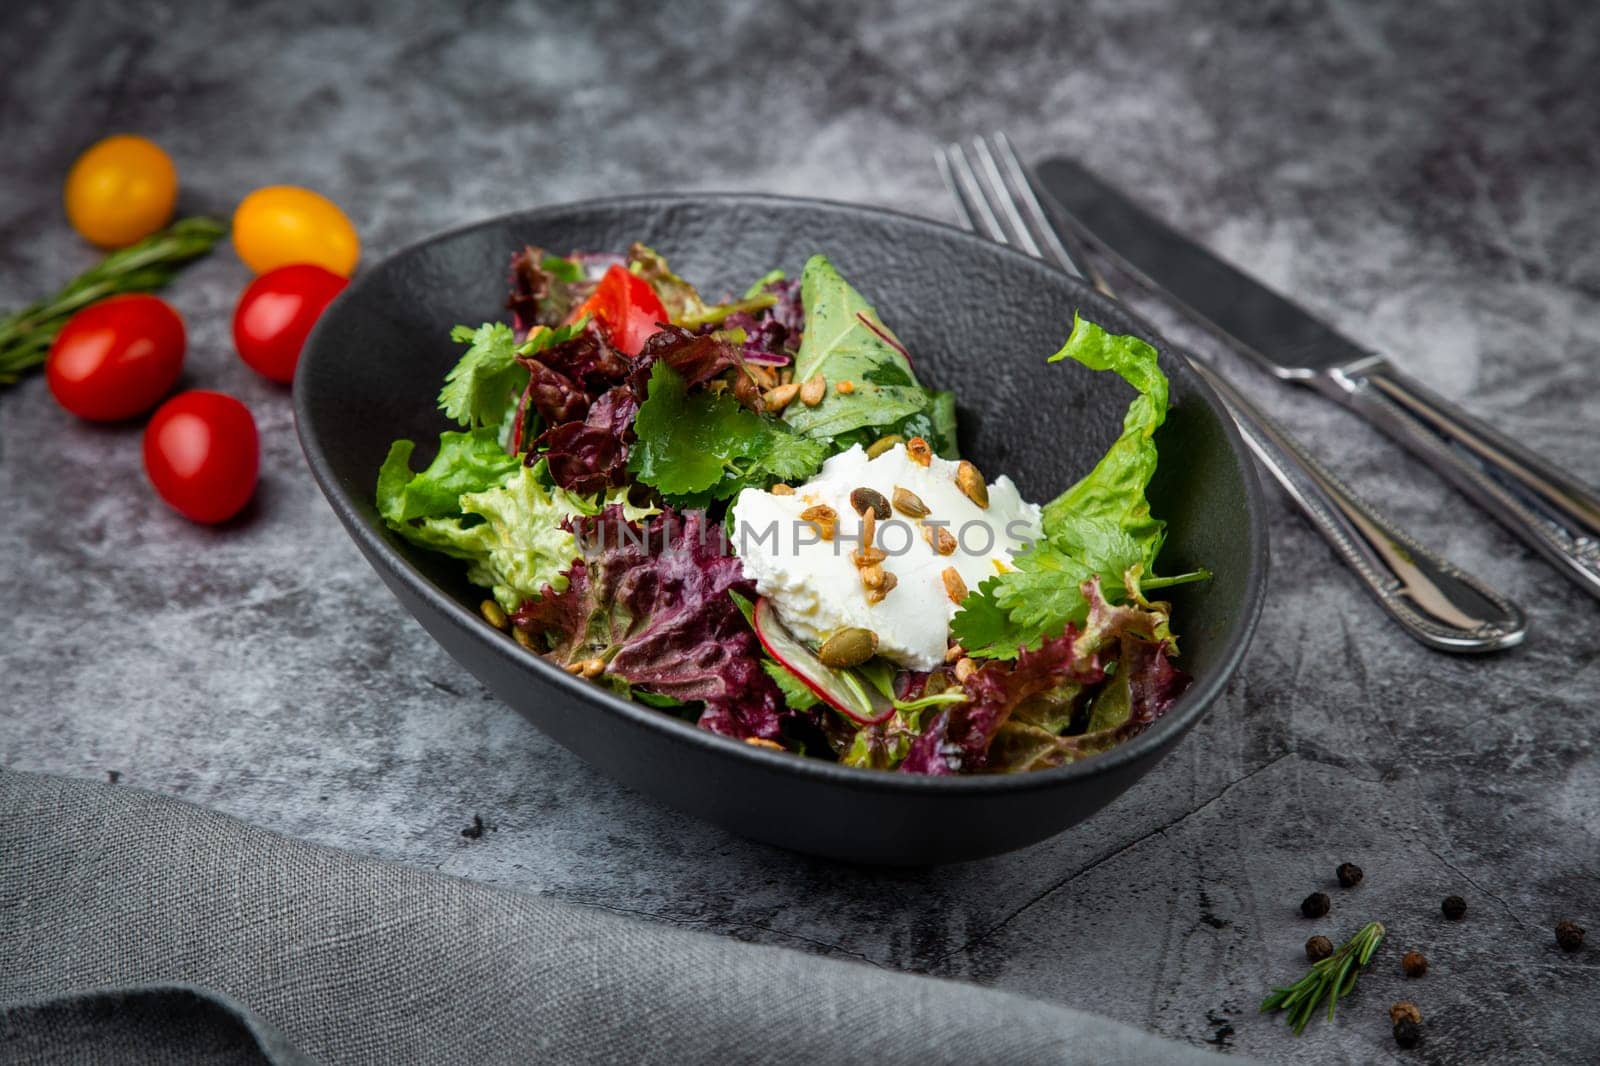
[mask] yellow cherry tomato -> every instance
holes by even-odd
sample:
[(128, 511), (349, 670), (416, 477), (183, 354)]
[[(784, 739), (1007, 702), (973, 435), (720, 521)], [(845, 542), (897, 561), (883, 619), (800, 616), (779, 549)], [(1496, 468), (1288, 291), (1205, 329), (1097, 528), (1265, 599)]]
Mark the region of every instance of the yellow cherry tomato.
[(246, 196), (234, 213), (231, 237), (240, 259), (258, 275), (282, 266), (299, 263), (315, 264), (344, 277), (350, 277), (360, 256), (360, 240), (348, 218), (334, 202), (311, 190), (294, 186), (283, 185), (260, 188)]
[(64, 204), (70, 223), (84, 238), (101, 247), (116, 248), (130, 245), (162, 228), (172, 217), (176, 203), (178, 182), (177, 171), (170, 157), (152, 141), (135, 135), (118, 135), (101, 140), (82, 154), (68, 173), (64, 189)]

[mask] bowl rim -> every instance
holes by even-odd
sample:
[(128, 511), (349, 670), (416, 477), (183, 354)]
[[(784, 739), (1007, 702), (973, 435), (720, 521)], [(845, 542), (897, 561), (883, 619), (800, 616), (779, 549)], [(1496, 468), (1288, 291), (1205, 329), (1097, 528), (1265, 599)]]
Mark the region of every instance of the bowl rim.
[[(1246, 654), (1262, 614), (1269, 563), (1263, 491), (1254, 464), (1234, 422), (1209, 384), (1187, 366), (1178, 348), (1151, 328), (1158, 349), (1173, 351), (1172, 367), (1212, 410), (1243, 473), (1248, 516), (1247, 568), (1242, 616), (1228, 636), (1216, 668), (1193, 682), (1172, 708), (1147, 730), (1108, 751), (1064, 766), (1013, 774), (923, 775), (862, 768), (766, 749), (706, 730), (696, 724), (633, 701), (570, 674), (491, 630), (481, 619), (419, 571), (390, 543), (388, 531), (367, 521), (338, 479), (310, 419), (307, 381), (316, 380), (303, 366), (317, 362), (324, 347), (317, 343), (330, 316), (325, 312), (307, 339), (292, 391), (296, 432), (313, 478), (348, 533), (374, 568), (383, 570), (433, 607), (439, 615), (520, 670), (530, 670), (564, 694), (656, 733), (662, 740), (748, 762), (753, 769), (794, 774), (854, 790), (871, 792), (979, 794), (1020, 793), (1053, 789), (1068, 782), (1105, 775), (1157, 753), (1193, 726), (1225, 690)], [(384, 267), (431, 246), (485, 228), (514, 224), (528, 226), (578, 211), (726, 204), (826, 210), (930, 231), (942, 239), (982, 247), (986, 253), (1014, 257), (1020, 267), (1047, 272), (1088, 294), (1094, 290), (1053, 265), (950, 224), (888, 208), (810, 197), (753, 192), (704, 192), (630, 194), (582, 199), (515, 210), (457, 225), (405, 245), (356, 275), (334, 303), (341, 303)], [(1126, 308), (1127, 315), (1145, 327), (1145, 318)], [(1094, 297), (1122, 306), (1121, 302), (1094, 292)]]

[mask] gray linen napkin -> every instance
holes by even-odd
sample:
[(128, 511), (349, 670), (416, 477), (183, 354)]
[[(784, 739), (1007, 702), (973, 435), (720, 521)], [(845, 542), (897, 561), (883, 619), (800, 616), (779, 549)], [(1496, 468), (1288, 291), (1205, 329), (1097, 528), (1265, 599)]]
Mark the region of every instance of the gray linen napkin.
[(955, 1063), (959, 1062), (1216, 1063), (1212, 1054), (1154, 1037), (1099, 1017), (1001, 992), (727, 940), (420, 871), (291, 840), (183, 802), (126, 787), (0, 770), (0, 1062), (386, 1063), (575, 1061), (687, 1063), (700, 1062)]

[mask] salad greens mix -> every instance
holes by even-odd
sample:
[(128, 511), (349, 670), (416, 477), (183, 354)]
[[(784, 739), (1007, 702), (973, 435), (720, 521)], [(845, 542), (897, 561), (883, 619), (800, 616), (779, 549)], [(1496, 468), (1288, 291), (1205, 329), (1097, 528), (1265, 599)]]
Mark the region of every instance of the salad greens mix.
[(1115, 746), (1161, 717), (1189, 681), (1177, 667), (1169, 604), (1147, 598), (1157, 589), (1206, 574), (1155, 575), (1166, 526), (1152, 514), (1145, 494), (1158, 460), (1154, 436), (1167, 414), (1167, 383), (1150, 345), (1076, 318), (1063, 348), (1049, 358), (1117, 374), (1135, 389), (1120, 435), (1094, 469), (1042, 509), (1042, 535), (959, 602), (946, 664), (928, 672), (901, 668), (878, 656), (841, 669), (789, 633), (746, 575), (725, 527), (730, 501), (743, 490), (796, 485), (815, 475), (829, 457), (861, 444), (872, 455), (894, 443), (922, 441), (938, 457), (957, 458), (955, 397), (920, 383), (904, 345), (824, 256), (812, 256), (797, 280), (773, 270), (738, 297), (710, 304), (655, 251), (637, 243), (624, 255), (557, 255), (529, 246), (511, 260), (510, 322), (456, 327), (451, 337), (466, 348), (444, 379), (437, 405), (458, 427), (444, 432), (425, 468), (413, 468), (413, 441), (396, 440), (378, 474), (377, 507), (387, 526), (412, 543), (465, 561), (467, 580), (491, 592), (483, 614), (526, 648), (617, 693), (749, 743), (869, 768), (927, 774), (1020, 771), (1069, 763)]

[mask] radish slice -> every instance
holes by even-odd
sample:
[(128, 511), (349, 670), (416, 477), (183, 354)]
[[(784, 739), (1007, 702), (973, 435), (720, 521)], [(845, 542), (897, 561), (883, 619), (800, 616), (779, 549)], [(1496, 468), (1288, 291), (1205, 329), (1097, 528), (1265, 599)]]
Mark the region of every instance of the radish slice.
[(741, 353), (743, 358), (746, 362), (759, 365), (781, 367), (789, 365), (792, 360), (787, 355), (748, 350)]
[(769, 600), (763, 597), (757, 600), (754, 611), (754, 629), (764, 649), (797, 677), (821, 700), (860, 725), (878, 724), (888, 720), (895, 712), (893, 703), (868, 682), (860, 681), (853, 685), (843, 676), (843, 672), (826, 666), (809, 647), (795, 637), (783, 626)]

